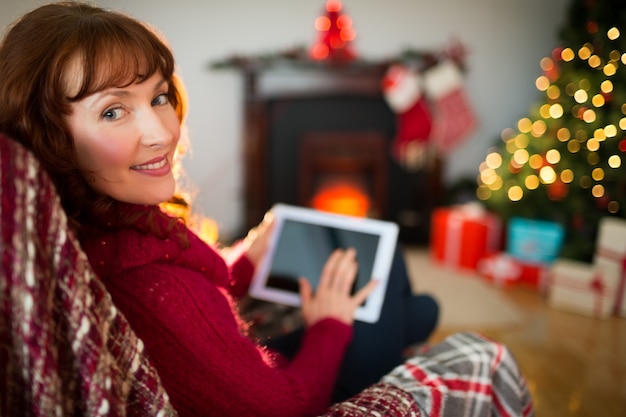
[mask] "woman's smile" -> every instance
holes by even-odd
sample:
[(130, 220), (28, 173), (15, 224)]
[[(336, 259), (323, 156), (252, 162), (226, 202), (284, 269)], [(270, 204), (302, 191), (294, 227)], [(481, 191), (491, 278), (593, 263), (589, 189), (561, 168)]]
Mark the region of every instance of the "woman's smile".
[(131, 166), (130, 170), (138, 171), (149, 175), (160, 176), (168, 174), (172, 170), (166, 155), (160, 158), (156, 158), (153, 160), (143, 164)]

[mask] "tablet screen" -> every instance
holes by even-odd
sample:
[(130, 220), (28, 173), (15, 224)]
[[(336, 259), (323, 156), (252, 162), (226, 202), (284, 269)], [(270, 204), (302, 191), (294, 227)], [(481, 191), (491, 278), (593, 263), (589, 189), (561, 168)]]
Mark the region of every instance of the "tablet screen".
[(352, 230), (344, 230), (329, 226), (299, 222), (286, 219), (283, 224), (282, 231), (278, 239), (266, 286), (298, 293), (298, 279), (303, 276), (310, 281), (314, 290), (316, 289), (325, 263), (332, 252), (339, 247), (345, 249), (351, 247), (356, 250), (359, 268), (353, 289), (354, 292), (365, 286), (372, 276), (373, 270), (373, 265), (379, 243), (379, 235)]

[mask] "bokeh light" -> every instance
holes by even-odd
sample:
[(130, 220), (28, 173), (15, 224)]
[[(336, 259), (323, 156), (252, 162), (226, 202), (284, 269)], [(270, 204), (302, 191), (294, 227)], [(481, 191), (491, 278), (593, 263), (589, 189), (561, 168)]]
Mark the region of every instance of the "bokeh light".
[(592, 187), (592, 195), (597, 198), (603, 197), (605, 193), (604, 186), (600, 184), (597, 184)]
[(561, 172), (560, 177), (561, 181), (565, 183), (571, 183), (574, 179), (574, 172), (570, 169), (566, 169)]
[(602, 82), (600, 86), (602, 92), (606, 94), (611, 93), (613, 90), (613, 84), (610, 80), (606, 80)]
[(331, 23), (330, 19), (326, 16), (320, 16), (315, 19), (314, 25), (316, 30), (321, 31), (327, 31), (331, 28)]
[(608, 159), (608, 164), (610, 168), (616, 169), (621, 167), (621, 159), (619, 155), (611, 155)]
[(517, 186), (514, 186), (510, 187), (507, 194), (509, 199), (514, 202), (519, 201), (522, 199), (524, 193), (521, 187), (516, 185)]
[(553, 104), (550, 108), (549, 113), (552, 118), (557, 119), (563, 116), (563, 109), (561, 105), (557, 103), (558, 104)]
[(546, 154), (546, 159), (548, 163), (552, 164), (556, 164), (560, 161), (561, 157), (560, 153), (559, 151), (555, 149), (550, 149)]
[(604, 170), (601, 168), (595, 168), (592, 172), (592, 178), (596, 181), (602, 181), (604, 178)]
[(583, 60), (586, 60), (591, 56), (592, 52), (591, 45), (589, 44), (585, 44), (584, 46), (579, 49), (578, 54), (579, 58)]
[(528, 162), (529, 158), (529, 154), (527, 150), (525, 149), (518, 149), (513, 155), (513, 159), (518, 166), (521, 166)]
[(535, 154), (529, 157), (529, 166), (534, 169), (538, 169), (542, 167), (544, 163), (544, 161), (541, 155)]
[(578, 89), (574, 94), (574, 98), (576, 102), (580, 104), (585, 103), (588, 99), (588, 95), (586, 91), (582, 89)]
[(561, 53), (561, 58), (566, 62), (568, 62), (575, 58), (575, 56), (574, 51), (570, 48), (564, 48)]
[(535, 175), (530, 175), (525, 178), (525, 179), (524, 183), (527, 189), (532, 190), (534, 190), (538, 188), (540, 184), (539, 178)]
[(596, 118), (596, 114), (594, 110), (590, 109), (588, 109), (583, 112), (583, 114), (582, 119), (587, 123), (591, 123), (595, 122)]
[(488, 167), (495, 170), (495, 169), (499, 168), (502, 164), (502, 158), (500, 154), (496, 152), (493, 152), (488, 154), (486, 159), (485, 161)]
[(571, 137), (571, 133), (570, 133), (569, 129), (565, 128), (560, 128), (557, 132), (557, 137), (559, 141), (564, 142), (568, 141)]
[(539, 176), (542, 182), (546, 184), (550, 184), (554, 182), (556, 179), (556, 174), (554, 170), (551, 166), (545, 166), (540, 169)]

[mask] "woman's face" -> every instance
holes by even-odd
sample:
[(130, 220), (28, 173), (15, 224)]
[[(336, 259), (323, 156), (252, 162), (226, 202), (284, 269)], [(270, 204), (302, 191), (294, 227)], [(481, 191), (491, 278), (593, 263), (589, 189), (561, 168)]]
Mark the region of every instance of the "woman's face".
[(71, 114), (65, 118), (74, 141), (79, 165), (87, 174), (90, 185), (97, 191), (121, 202), (154, 205), (167, 200), (174, 194), (175, 182), (172, 170), (173, 159), (180, 134), (180, 125), (175, 110), (168, 100), (168, 84), (161, 74), (157, 73), (145, 81), (121, 88), (110, 88), (93, 94), (71, 104)]

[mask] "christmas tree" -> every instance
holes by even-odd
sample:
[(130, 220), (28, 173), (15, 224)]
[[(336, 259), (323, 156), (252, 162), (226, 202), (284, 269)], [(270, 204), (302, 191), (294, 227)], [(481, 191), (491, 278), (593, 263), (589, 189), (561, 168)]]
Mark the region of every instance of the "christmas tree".
[(542, 74), (536, 79), (536, 87), (540, 92), (541, 100), (532, 107), (527, 116), (520, 119), (515, 127), (503, 131), (497, 146), (489, 150), (484, 161), (480, 166), (477, 195), (487, 206), (507, 219), (516, 216), (534, 219), (555, 221), (565, 226), (566, 236), (561, 257), (590, 260), (594, 250), (599, 220), (605, 216), (626, 216), (626, 2), (622, 0), (573, 0), (568, 12), (568, 20), (560, 32), (560, 45), (553, 49), (551, 56), (543, 58), (540, 63)]
[(352, 20), (350, 16), (342, 12), (343, 7), (341, 1), (337, 0), (327, 0), (325, 7), (325, 14), (318, 17), (315, 21), (315, 26), (318, 36), (317, 40), (310, 50), (310, 55), (313, 60), (329, 60), (338, 62), (354, 60), (357, 57), (352, 48), (352, 43), (355, 39), (356, 33), (352, 25)]

